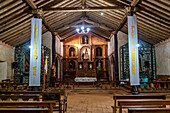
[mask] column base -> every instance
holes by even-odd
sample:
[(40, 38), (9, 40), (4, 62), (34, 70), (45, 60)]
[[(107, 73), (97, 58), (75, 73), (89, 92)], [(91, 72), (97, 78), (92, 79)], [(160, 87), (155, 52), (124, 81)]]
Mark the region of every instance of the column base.
[(138, 89), (138, 87), (136, 86), (132, 86), (132, 94), (134, 95), (138, 95), (139, 94)]

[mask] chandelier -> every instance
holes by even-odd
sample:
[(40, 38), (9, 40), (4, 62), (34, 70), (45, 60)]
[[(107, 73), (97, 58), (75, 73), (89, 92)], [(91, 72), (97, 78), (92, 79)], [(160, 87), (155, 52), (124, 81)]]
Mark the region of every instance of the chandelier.
[(90, 29), (89, 27), (85, 28), (83, 25), (81, 28), (77, 28), (76, 30), (78, 34), (85, 34), (89, 33)]

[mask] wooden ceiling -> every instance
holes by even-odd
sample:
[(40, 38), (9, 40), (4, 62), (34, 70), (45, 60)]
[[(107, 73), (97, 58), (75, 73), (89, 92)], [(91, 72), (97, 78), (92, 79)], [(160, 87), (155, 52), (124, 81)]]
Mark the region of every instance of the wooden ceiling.
[[(130, 6), (135, 10), (137, 16), (138, 30), (138, 37), (141, 39), (153, 44), (156, 44), (169, 38), (170, 38), (170, 0), (0, 0), (0, 41), (1, 41), (12, 46), (16, 46), (21, 44), (29, 40), (30, 40), (31, 28), (31, 19), (33, 15), (38, 13), (43, 20), (43, 33), (48, 32), (46, 31), (51, 31), (53, 35), (58, 35), (61, 41), (71, 36), (76, 35), (75, 27), (72, 27), (84, 21), (92, 26), (91, 31), (92, 34), (101, 38), (108, 40), (113, 34), (118, 32), (119, 30), (125, 33), (128, 33), (127, 26), (127, 16), (128, 14), (126, 9)], [(102, 11), (103, 15), (100, 15)]]

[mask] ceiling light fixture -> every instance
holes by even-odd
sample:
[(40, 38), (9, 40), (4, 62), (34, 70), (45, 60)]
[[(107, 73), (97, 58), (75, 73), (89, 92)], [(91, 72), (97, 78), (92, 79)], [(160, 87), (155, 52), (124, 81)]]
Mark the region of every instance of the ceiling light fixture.
[(78, 34), (85, 34), (89, 33), (90, 29), (89, 27), (85, 28), (83, 25), (81, 28), (77, 28), (76, 30)]

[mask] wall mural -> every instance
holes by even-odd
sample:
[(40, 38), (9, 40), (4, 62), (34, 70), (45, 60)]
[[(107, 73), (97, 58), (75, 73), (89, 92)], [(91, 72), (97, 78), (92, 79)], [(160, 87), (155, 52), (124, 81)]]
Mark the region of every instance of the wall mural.
[[(20, 45), (15, 48), (15, 60), (18, 64), (16, 70), (16, 79), (18, 79), (18, 82), (21, 83), (28, 83), (29, 73), (30, 56), (30, 50), (29, 45), (30, 47), (30, 41), (29, 41), (25, 43)], [(49, 78), (49, 63), (50, 49), (44, 46), (44, 55), (45, 67), (46, 79), (48, 82)], [(43, 59), (41, 61), (41, 81), (43, 81), (43, 75), (44, 77), (43, 72)], [(40, 57), (42, 58), (44, 57)]]
[[(139, 72), (140, 78), (146, 78), (147, 76), (147, 72), (148, 74), (147, 70), (148, 72), (149, 70), (149, 75), (151, 79), (155, 79), (156, 77), (156, 63), (155, 54), (155, 50), (154, 46), (144, 41), (140, 40), (139, 39), (139, 43), (140, 45), (138, 49), (139, 51)], [(129, 53), (128, 44), (126, 44), (120, 47), (120, 68), (121, 79), (125, 79), (129, 78)]]

